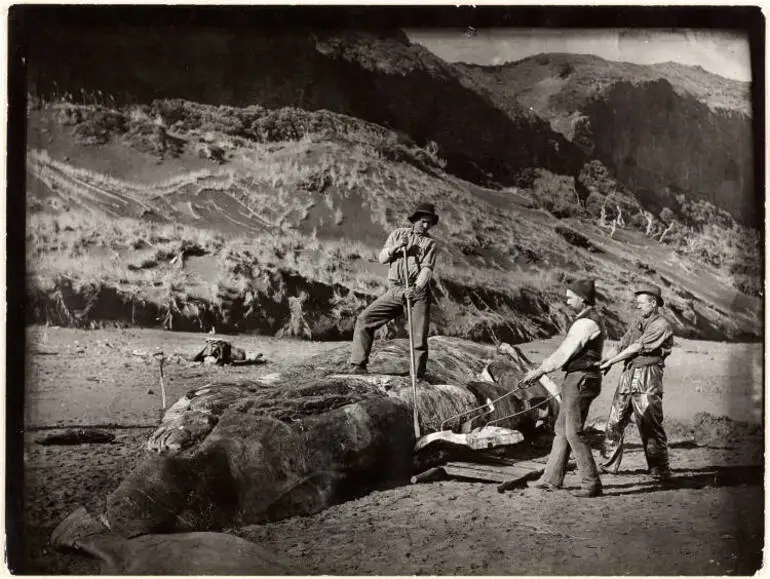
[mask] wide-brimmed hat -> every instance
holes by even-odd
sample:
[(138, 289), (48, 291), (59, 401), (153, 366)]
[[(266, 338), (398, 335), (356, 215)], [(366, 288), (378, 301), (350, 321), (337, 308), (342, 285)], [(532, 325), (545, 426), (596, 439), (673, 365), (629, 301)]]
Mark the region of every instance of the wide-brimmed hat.
[(595, 301), (595, 284), (593, 279), (578, 279), (567, 284), (567, 289), (571, 291), (583, 299), (588, 305), (594, 305)]
[(409, 218), (410, 222), (414, 223), (420, 215), (426, 215), (432, 218), (432, 224), (436, 225), (440, 219), (436, 213), (434, 204), (430, 203), (422, 203), (418, 205)]
[(644, 294), (655, 296), (659, 307), (665, 304), (661, 294), (661, 290), (658, 286), (651, 284), (647, 283), (643, 283), (638, 285), (634, 291), (634, 295)]

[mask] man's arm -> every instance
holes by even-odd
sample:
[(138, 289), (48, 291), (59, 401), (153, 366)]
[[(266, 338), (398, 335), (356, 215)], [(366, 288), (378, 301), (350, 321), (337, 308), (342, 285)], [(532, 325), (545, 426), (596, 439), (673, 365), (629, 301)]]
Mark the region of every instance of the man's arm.
[(615, 355), (613, 355), (600, 363), (600, 369), (603, 370), (608, 369), (617, 362), (630, 358), (638, 354), (642, 350), (642, 346), (639, 342), (635, 342)]
[(419, 291), (425, 288), (429, 282), (436, 263), (437, 245), (436, 241), (432, 241), (421, 261), (421, 269), (415, 282), (415, 290)]
[(577, 321), (573, 324), (564, 340), (554, 353), (543, 361), (538, 368), (532, 370), (525, 375), (523, 382), (529, 382), (538, 379), (542, 376), (560, 368), (585, 346), (587, 342), (596, 337), (601, 331), (597, 324), (592, 320), (584, 318)]
[(406, 240), (402, 239), (399, 244), (396, 241), (399, 231), (395, 230), (389, 236), (383, 248), (378, 255), (378, 261), (383, 264), (389, 264), (395, 256), (396, 252), (406, 246)]
[(609, 348), (606, 354), (603, 354), (603, 357), (600, 363), (600, 366), (606, 361), (617, 356), (629, 346), (631, 342), (634, 327), (633, 323), (617, 343)]
[(674, 335), (665, 319), (659, 318), (648, 325), (644, 332), (637, 340), (630, 344), (619, 353), (613, 356), (608, 358), (600, 363), (600, 368), (604, 370), (609, 368), (614, 364), (637, 355), (652, 352), (660, 347)]
[(421, 269), (415, 282), (415, 290), (420, 291), (426, 287), (430, 280), (432, 276), (432, 269), (428, 267), (425, 267)]

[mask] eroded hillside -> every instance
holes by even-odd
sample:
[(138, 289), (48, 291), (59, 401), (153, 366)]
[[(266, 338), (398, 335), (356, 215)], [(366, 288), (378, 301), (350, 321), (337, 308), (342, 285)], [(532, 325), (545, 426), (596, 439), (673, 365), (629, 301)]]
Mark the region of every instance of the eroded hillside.
[[(28, 195), (29, 203), (28, 248), (29, 320), (89, 327), (105, 324), (152, 326), (203, 331), (245, 331), (319, 339), (348, 338), (357, 313), (383, 289), (384, 269), (374, 258), (389, 229), (401, 224), (417, 198), (437, 204), (442, 220), (435, 233), (442, 249), (432, 332), (490, 341), (524, 342), (564, 330), (569, 316), (562, 298), (564, 280), (587, 274), (595, 276), (612, 337), (629, 321), (628, 286), (642, 279), (660, 283), (679, 335), (715, 339), (755, 339), (761, 336), (760, 301), (733, 288), (728, 273), (682, 254), (631, 227), (612, 237), (581, 213), (572, 178), (541, 171), (523, 188), (488, 190), (448, 174), (441, 156), (384, 127), (339, 114), (289, 109), (214, 107), (182, 101), (159, 100), (148, 106), (117, 108), (40, 103), (29, 112)], [(549, 197), (573, 205), (573, 216), (561, 219), (541, 203)], [(155, 113), (172, 120), (160, 147), (152, 127)], [(385, 333), (400, 331), (392, 324)]]
[(422, 146), (432, 145), (448, 163), (448, 172), (478, 183), (510, 183), (515, 174), (524, 167), (537, 166), (571, 174), (580, 167), (582, 152), (527, 109), (511, 103), (503, 110), (491, 101), (486, 88), (419, 45), (411, 43), (400, 30), (369, 32), (249, 29), (179, 28), (156, 27), (132, 28), (40, 28), (29, 55), (30, 91), (47, 99), (71, 95), (79, 102), (88, 102), (85, 94), (111, 106), (132, 103), (148, 103), (160, 98), (181, 98), (204, 104), (244, 107), (256, 104), (269, 108), (295, 107), (310, 111), (327, 110), (367, 120), (406, 134)]

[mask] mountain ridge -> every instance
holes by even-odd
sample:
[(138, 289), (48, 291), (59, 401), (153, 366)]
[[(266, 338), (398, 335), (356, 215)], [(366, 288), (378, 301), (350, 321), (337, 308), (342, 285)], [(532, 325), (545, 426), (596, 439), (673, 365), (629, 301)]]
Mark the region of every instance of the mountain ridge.
[[(592, 54), (548, 52), (535, 54), (518, 60), (492, 65), (485, 65), (463, 62), (452, 63), (462, 69), (480, 68), (485, 70), (506, 69), (514, 69), (530, 63), (545, 60), (551, 63), (583, 66), (598, 65), (602, 67), (601, 74), (610, 76), (611, 80), (633, 80), (639, 82), (647, 82), (662, 78), (669, 81), (677, 90), (688, 93), (714, 108), (723, 108), (751, 115), (750, 82), (735, 80), (711, 72), (697, 65), (690, 65), (669, 61), (645, 65), (622, 61), (609, 60)], [(719, 100), (719, 94), (714, 94), (714, 87), (726, 90), (729, 99), (726, 103)]]
[(502, 66), (460, 65), (462, 69), (489, 90), (497, 93), (497, 101), (514, 100), (549, 121), (551, 128), (581, 149), (586, 157), (600, 160), (651, 210), (656, 213), (665, 207), (674, 208), (676, 194), (683, 193), (694, 200), (704, 200), (728, 211), (744, 222), (759, 228), (755, 207), (753, 143), (748, 85), (683, 65), (641, 65), (608, 61), (597, 56), (556, 53), (536, 55)]

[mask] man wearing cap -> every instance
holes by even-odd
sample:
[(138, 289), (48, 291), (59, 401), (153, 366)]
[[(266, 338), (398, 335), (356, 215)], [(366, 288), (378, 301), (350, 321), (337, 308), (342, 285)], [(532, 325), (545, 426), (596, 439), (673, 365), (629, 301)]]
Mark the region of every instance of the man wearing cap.
[[(428, 337), (430, 302), (428, 284), (435, 268), (437, 249), (436, 241), (429, 236), (428, 232), (440, 220), (432, 203), (421, 203), (409, 217), (412, 226), (395, 229), (389, 236), (379, 255), (379, 262), (389, 265), (388, 276), (388, 290), (365, 309), (358, 317), (355, 326), (350, 361), (351, 373), (366, 373), (375, 330), (401, 315), (407, 302), (411, 308), (415, 357), (415, 371), (417, 378), (423, 378), (428, 358)], [(407, 257), (403, 259), (405, 249)]]
[(523, 380), (529, 382), (555, 370), (562, 369), (565, 373), (561, 394), (562, 400), (555, 426), (555, 436), (543, 476), (531, 486), (544, 490), (555, 490), (562, 488), (571, 449), (575, 457), (582, 488), (573, 494), (579, 497), (594, 497), (602, 495), (602, 487), (596, 464), (585, 436), (583, 428), (591, 402), (600, 394), (602, 377), (598, 367), (602, 354), (605, 335), (603, 320), (594, 308), (595, 298), (594, 280), (578, 280), (567, 285), (566, 292), (566, 302), (577, 314), (564, 340), (555, 352), (545, 359), (539, 367), (527, 373)]
[(650, 284), (644, 284), (635, 290), (635, 304), (641, 315), (640, 319), (633, 323), (616, 348), (600, 364), (601, 370), (607, 370), (615, 363), (623, 361), (624, 365), (609, 413), (602, 455), (607, 460), (602, 465), (602, 471), (614, 474), (618, 472), (622, 458), (624, 431), (633, 412), (640, 434), (650, 475), (657, 480), (667, 480), (671, 476), (669, 464), (666, 433), (663, 428), (662, 383), (664, 362), (673, 348), (673, 332), (669, 323), (658, 311), (663, 304), (660, 287)]

